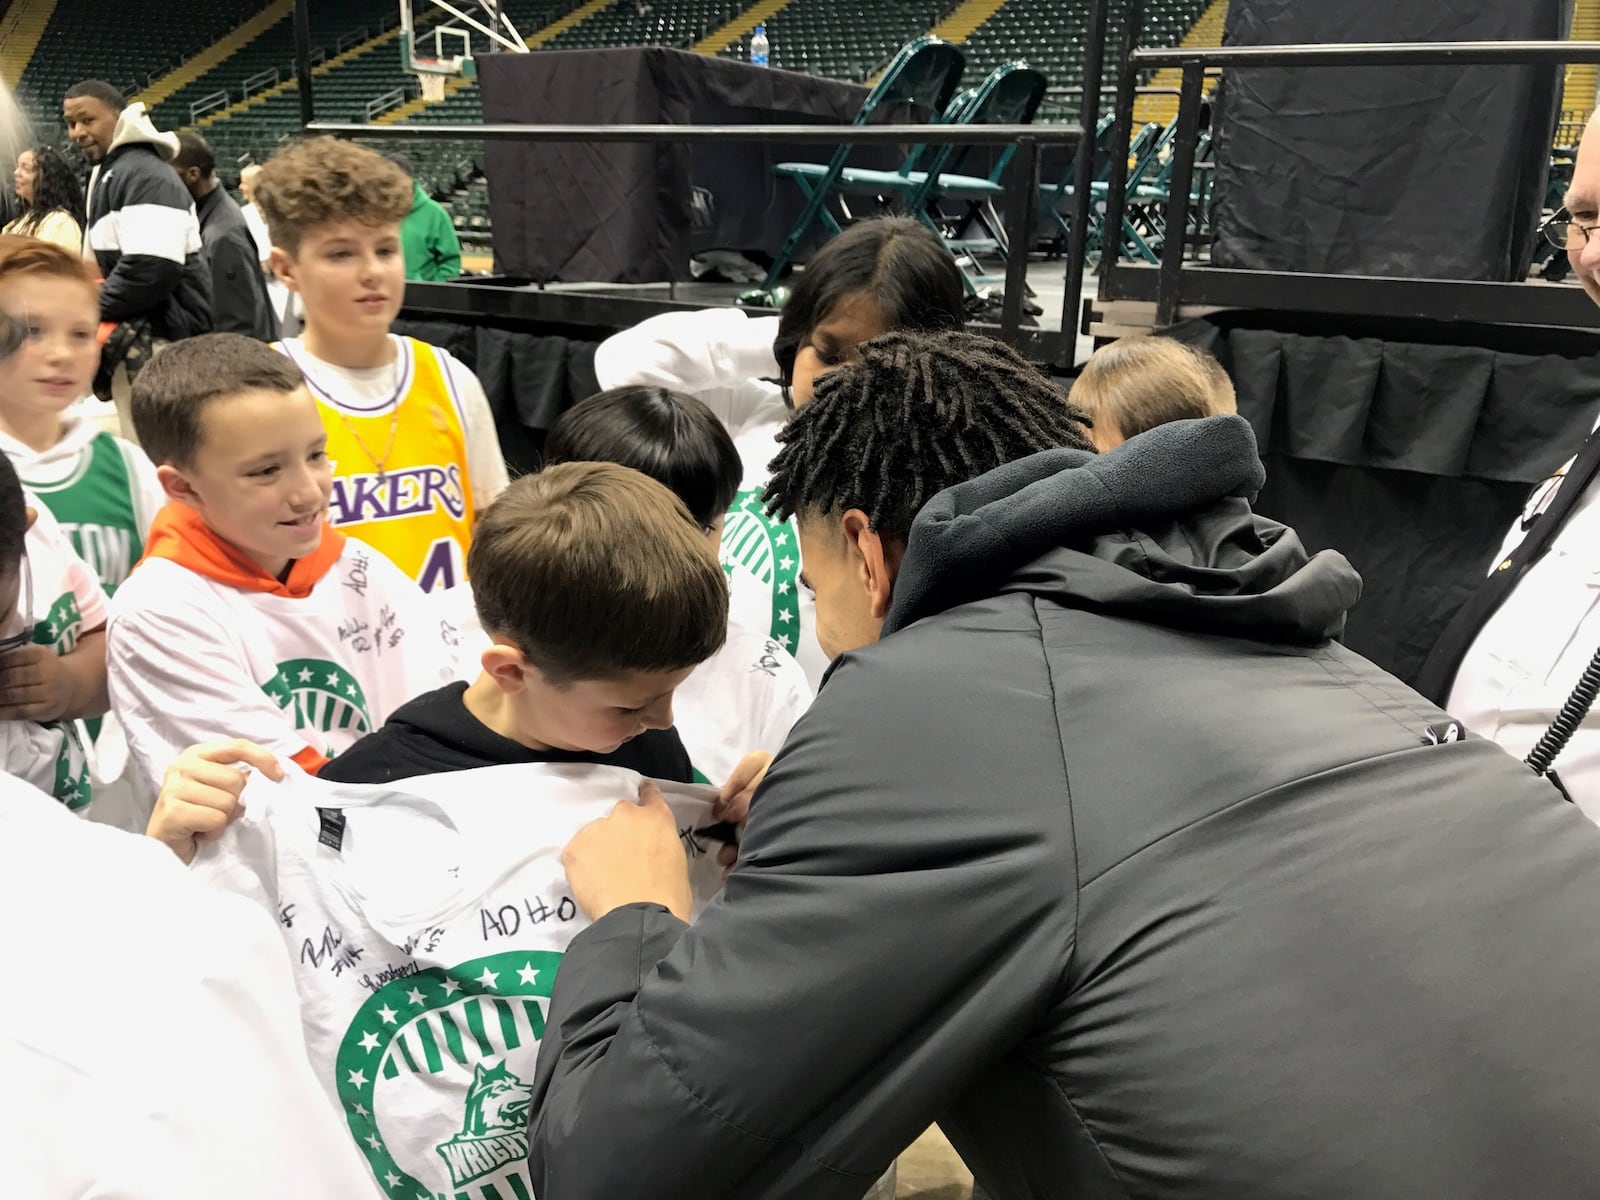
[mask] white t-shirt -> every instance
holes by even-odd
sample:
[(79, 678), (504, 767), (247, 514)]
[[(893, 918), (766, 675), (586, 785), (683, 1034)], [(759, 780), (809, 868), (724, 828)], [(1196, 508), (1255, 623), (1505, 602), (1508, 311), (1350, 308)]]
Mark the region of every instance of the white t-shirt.
[[(1540, 560), (1533, 565), (1480, 632), (1462, 661), (1446, 709), (1475, 733), (1492, 740), (1521, 760), (1532, 750), (1580, 680), (1600, 644), (1600, 486), (1590, 486)], [(1600, 706), (1593, 707), (1553, 766), (1571, 797), (1591, 819), (1600, 824)], [(1520, 543), (1532, 518), (1550, 507), (1570, 463), (1534, 491), (1521, 519), (1512, 527), (1490, 569), (1496, 568)]]
[(11, 1117), (0, 1124), (6, 1195), (33, 1200), (62, 1197), (128, 1200), (371, 1200), (377, 1193), (308, 1067), (288, 961), (271, 923), (244, 901), (210, 892), (156, 841), (72, 819), (45, 795), (12, 777), (0, 774), (0, 905), (9, 913), (38, 915), (9, 923), (6, 941), (13, 985), (0, 990), (0, 1075), (11, 1098)]
[[(34, 630), (34, 642), (52, 647), (59, 656), (72, 652), (82, 635), (106, 626), (108, 601), (92, 569), (75, 553), (47, 507), (24, 488), (24, 502), (38, 513), (25, 538), (25, 551), (31, 583), (32, 607), (25, 620)], [(92, 797), (86, 732), (81, 721), (0, 721), (0, 768), (55, 797), (74, 812), (87, 815)], [(18, 633), (20, 613), (12, 613), (2, 633)], [(19, 608), (28, 598), (19, 595)]]
[(153, 788), (173, 759), (191, 744), (241, 736), (287, 758), (310, 751), (330, 758), (382, 724), (397, 707), (453, 677), (453, 631), (442, 630), (434, 610), (416, 584), (374, 549), (351, 537), (338, 560), (304, 598), (245, 591), (164, 558), (146, 558), (113, 598), (107, 658), (111, 700), (127, 732), (132, 757), (147, 787)]
[[(249, 897), (274, 916), (292, 962), (312, 1069), (340, 1111), (386, 1195), (530, 1197), (527, 1130), (536, 1057), (560, 956), (586, 921), (569, 892), (561, 865), (561, 850), (581, 827), (639, 791), (639, 775), (612, 767), (521, 764), (424, 777), (384, 786), (337, 785), (292, 773), (281, 785), (253, 778), (243, 794), (244, 811), (220, 840), (200, 847), (193, 870), (219, 888)], [(711, 790), (664, 784), (693, 857), (697, 900), (707, 899), (721, 883), (714, 852), (691, 832), (710, 820)]]
[(779, 318), (752, 318), (740, 309), (713, 309), (696, 312), (670, 313), (651, 318), (600, 343), (594, 360), (597, 380), (603, 389), (649, 384), (696, 396), (721, 420), (733, 438), (745, 474), (739, 492), (729, 509), (721, 545), (723, 563), (743, 567), (761, 588), (760, 605), (766, 610), (760, 626), (797, 658), (815, 691), (829, 663), (815, 639), (814, 596), (798, 582), (801, 568), (797, 527), (793, 521), (775, 523), (767, 519), (760, 497), (778, 448), (777, 435), (789, 417), (777, 379), (779, 371), (772, 349)]
[[(807, 678), (791, 655), (766, 634), (731, 620), (724, 648), (695, 669), (673, 697), (674, 724), (698, 777), (716, 786), (724, 782), (744, 755), (757, 749), (776, 754), (813, 697)], [(457, 680), (471, 683), (481, 674), (481, 654), (491, 645), (474, 608), (471, 586), (467, 584), (429, 596), (441, 623), (458, 631)]]
[[(484, 389), (474, 373), (443, 348), (433, 347), (460, 404), (466, 444), (466, 453), (474, 510), (480, 514), (507, 487), (509, 479), (493, 417)], [(410, 355), (398, 351), (389, 363), (379, 367), (358, 369), (340, 367), (310, 354), (301, 338), (289, 338), (283, 343), (292, 349), (292, 358), (313, 380), (324, 395), (346, 399), (368, 416), (388, 412), (384, 406), (400, 399), (401, 372)]]

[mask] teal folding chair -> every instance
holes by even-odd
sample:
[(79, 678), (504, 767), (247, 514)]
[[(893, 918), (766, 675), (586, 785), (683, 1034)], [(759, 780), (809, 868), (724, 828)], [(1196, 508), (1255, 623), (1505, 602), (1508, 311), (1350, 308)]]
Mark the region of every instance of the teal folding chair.
[[(1055, 183), (1040, 185), (1041, 212), (1046, 222), (1055, 229), (1060, 246), (1064, 249), (1070, 240), (1070, 224), (1066, 210), (1075, 193), (1076, 163), (1075, 156)], [(1116, 116), (1109, 114), (1100, 118), (1095, 134), (1092, 182), (1107, 182), (1111, 167), (1110, 142)], [(1096, 248), (1098, 228), (1096, 216), (1091, 208), (1086, 250), (1092, 251)]]
[[(1129, 156), (1135, 160), (1126, 174), (1124, 197), (1132, 197), (1158, 166), (1162, 154), (1176, 134), (1177, 122), (1175, 118), (1165, 129), (1153, 123), (1145, 125), (1130, 145)], [(1142, 258), (1153, 265), (1159, 261), (1157, 254), (1131, 220), (1125, 203), (1119, 238), (1114, 239), (1117, 244), (1119, 256), (1125, 258)], [(1103, 212), (1109, 199), (1110, 183), (1097, 181), (1091, 185), (1091, 193), (1096, 211)], [(1102, 250), (1113, 241), (1102, 228), (1101, 236)]]
[[(976, 270), (976, 255), (990, 252), (1005, 260), (1010, 250), (1003, 223), (994, 205), (1006, 190), (1002, 181), (1017, 147), (1007, 146), (986, 176), (967, 175), (956, 172), (971, 147), (947, 145), (934, 156), (925, 172), (911, 172), (922, 177), (921, 186), (909, 196), (908, 209), (938, 235), (960, 264), (972, 264), (972, 274), (963, 267), (964, 284), (971, 295), (979, 286), (997, 282), (1003, 277), (983, 275)], [(1027, 125), (1032, 122), (1048, 90), (1049, 80), (1041, 71), (1014, 61), (997, 67), (985, 80), (958, 119), (967, 124)], [(962, 238), (961, 231), (976, 223), (985, 236)], [(944, 211), (946, 201), (963, 205), (953, 217)]]
[[(881, 106), (906, 107), (936, 116), (945, 112), (957, 90), (966, 60), (959, 48), (938, 38), (924, 36), (907, 44), (896, 55), (863, 102), (851, 125), (866, 125)], [(853, 146), (843, 143), (827, 164), (800, 162), (779, 163), (774, 169), (779, 176), (794, 180), (807, 200), (774, 260), (763, 287), (770, 291), (815, 223), (837, 234), (842, 227), (826, 206), (840, 193), (840, 182)], [(904, 169), (921, 156), (921, 146), (912, 149)]]
[[(1171, 177), (1176, 159), (1172, 153), (1147, 182), (1130, 191), (1127, 204), (1128, 220), (1143, 236), (1152, 251), (1159, 253), (1167, 232), (1166, 216), (1171, 201)], [(1189, 231), (1197, 235), (1201, 232), (1202, 216), (1209, 202), (1210, 171), (1198, 170), (1190, 182)], [(1205, 132), (1197, 140), (1194, 161), (1197, 168), (1211, 161), (1211, 133)]]

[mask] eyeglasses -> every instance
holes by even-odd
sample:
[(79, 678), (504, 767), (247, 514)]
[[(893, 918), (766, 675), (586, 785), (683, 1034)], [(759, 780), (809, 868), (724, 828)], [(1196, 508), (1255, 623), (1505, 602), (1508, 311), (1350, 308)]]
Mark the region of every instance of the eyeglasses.
[(1588, 225), (1573, 220), (1566, 209), (1562, 208), (1548, 221), (1541, 228), (1542, 234), (1549, 243), (1559, 249), (1570, 250), (1580, 248), (1587, 244), (1589, 237), (1600, 227), (1600, 223)]
[(33, 592), (31, 572), (28, 557), (24, 552), (19, 561), (19, 584), (18, 597), (19, 603), (16, 613), (16, 619), (20, 620), (22, 628), (20, 632), (0, 638), (0, 656), (32, 643), (34, 627), (33, 620)]

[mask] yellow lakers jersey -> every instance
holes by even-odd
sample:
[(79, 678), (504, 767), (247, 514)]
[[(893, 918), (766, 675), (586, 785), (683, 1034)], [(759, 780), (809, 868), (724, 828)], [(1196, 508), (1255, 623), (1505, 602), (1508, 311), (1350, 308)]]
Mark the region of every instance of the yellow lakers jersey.
[(468, 475), (464, 412), (437, 350), (426, 343), (402, 336), (398, 341), (397, 382), (391, 394), (372, 400), (336, 394), (326, 379), (318, 380), (299, 347), (281, 343), (280, 348), (299, 365), (322, 411), (334, 477), (329, 516), (332, 525), (378, 549), (429, 592), (450, 587), (465, 580), (465, 562), (475, 518)]

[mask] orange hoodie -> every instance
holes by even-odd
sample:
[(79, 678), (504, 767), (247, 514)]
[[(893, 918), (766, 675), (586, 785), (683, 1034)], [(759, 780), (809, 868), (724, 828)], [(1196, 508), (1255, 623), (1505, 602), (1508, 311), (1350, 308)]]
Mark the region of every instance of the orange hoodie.
[[(325, 522), (318, 547), (310, 554), (292, 562), (285, 581), (279, 581), (225, 540), (218, 536), (191, 507), (173, 502), (164, 506), (155, 516), (145, 543), (145, 558), (168, 559), (204, 577), (244, 591), (265, 593), (303, 600), (340, 559), (347, 538)], [(308, 746), (290, 757), (309, 774), (316, 774), (330, 759)]]

